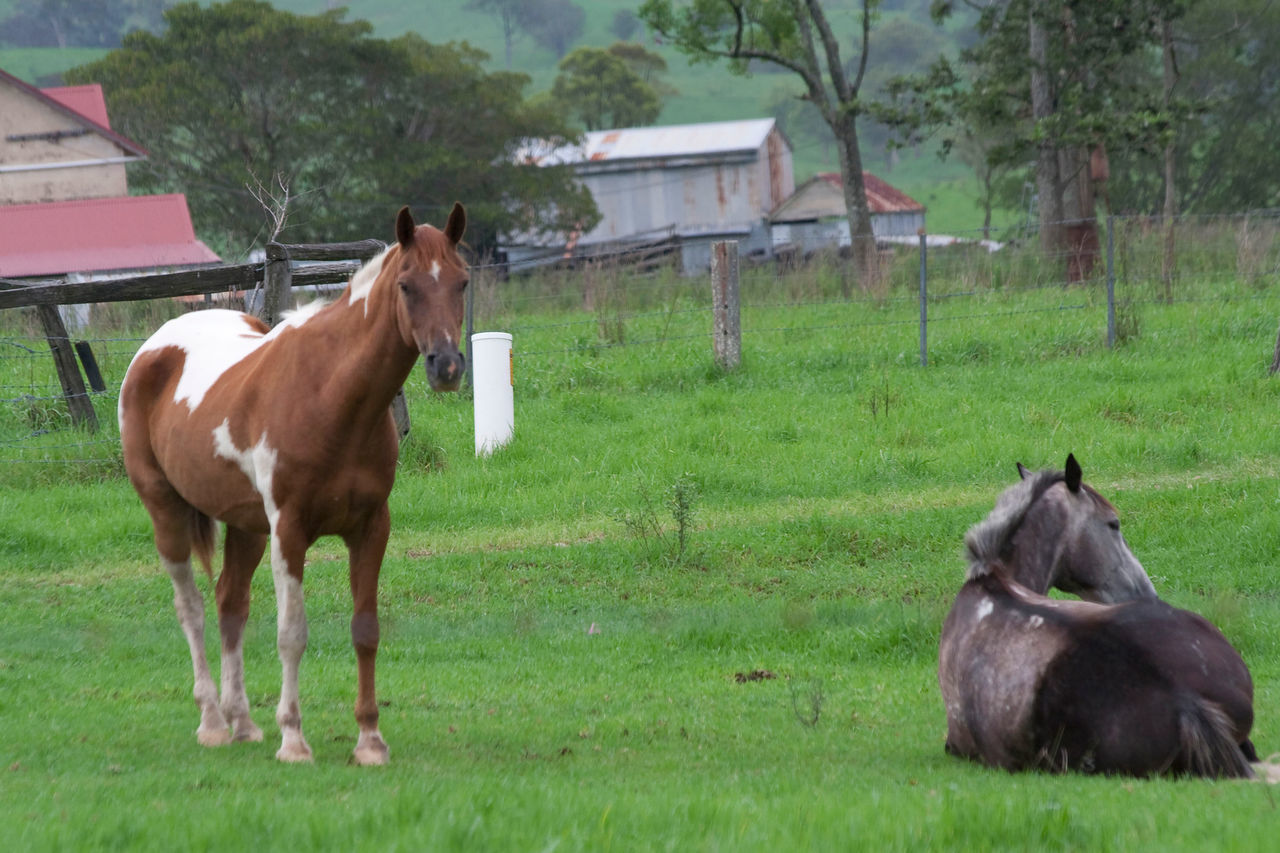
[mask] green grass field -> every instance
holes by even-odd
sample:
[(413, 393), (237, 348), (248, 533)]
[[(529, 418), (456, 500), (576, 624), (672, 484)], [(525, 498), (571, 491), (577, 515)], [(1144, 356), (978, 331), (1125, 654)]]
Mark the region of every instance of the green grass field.
[[(337, 849), (1264, 849), (1274, 834), (1275, 793), (1261, 784), (1008, 775), (944, 756), (944, 715), (935, 679), (937, 631), (962, 578), (961, 537), (1015, 478), (1014, 462), (1055, 467), (1074, 451), (1091, 482), (1118, 505), (1128, 540), (1165, 598), (1211, 617), (1239, 648), (1255, 674), (1258, 750), (1280, 752), (1280, 606), (1275, 557), (1280, 536), (1280, 383), (1268, 374), (1280, 301), (1273, 279), (1187, 273), (1171, 306), (1132, 283), (1122, 345), (1106, 349), (1104, 307), (1094, 289), (1020, 289), (958, 261), (933, 314), (929, 368), (919, 367), (909, 274), (881, 298), (834, 299), (823, 269), (780, 279), (764, 268), (744, 275), (743, 366), (729, 375), (713, 367), (700, 281), (618, 278), (594, 311), (546, 308), (555, 283), (514, 279), (477, 305), (482, 327), (512, 329), (516, 347), (516, 439), (490, 458), (475, 458), (467, 395), (428, 396), (419, 373), (408, 386), (414, 421), (392, 502), (393, 534), (382, 576), (379, 689), (390, 767), (349, 767), (355, 736), (349, 592), (339, 543), (325, 539), (311, 551), (306, 584), (311, 640), (301, 669), (304, 728), (317, 757), (314, 766), (277, 765), (274, 709), (279, 683), (270, 571), (258, 572), (246, 645), (248, 693), (267, 742), (206, 751), (195, 743), (190, 664), (143, 510), (119, 472), (111, 443), (48, 453), (97, 456), (98, 464), (38, 462), (40, 441), (66, 445), (74, 431), (33, 439), (0, 465), (0, 821), (12, 849), (243, 849), (248, 845)], [(14, 403), (0, 422), (0, 440), (28, 431)], [(30, 362), (1, 359), (4, 382), (25, 382)], [(117, 383), (131, 343), (103, 367)], [(114, 400), (98, 400), (109, 441)], [(8, 311), (0, 339), (23, 331)], [(102, 334), (128, 341), (134, 327)]]

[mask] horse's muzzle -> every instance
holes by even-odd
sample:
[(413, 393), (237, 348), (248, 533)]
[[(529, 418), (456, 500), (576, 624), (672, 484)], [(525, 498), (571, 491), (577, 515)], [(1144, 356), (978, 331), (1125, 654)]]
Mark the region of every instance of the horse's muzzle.
[(425, 367), (428, 380), (431, 387), (434, 391), (456, 391), (460, 385), (462, 377), (465, 371), (465, 356), (457, 350), (451, 351), (434, 351), (425, 354)]

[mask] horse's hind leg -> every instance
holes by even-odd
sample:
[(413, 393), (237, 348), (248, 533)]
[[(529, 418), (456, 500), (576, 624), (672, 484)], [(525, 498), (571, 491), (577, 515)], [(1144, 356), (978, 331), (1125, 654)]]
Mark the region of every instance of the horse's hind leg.
[(204, 641), (205, 614), (203, 597), (195, 582), (191, 561), (191, 549), (193, 514), (188, 505), (174, 501), (163, 507), (154, 503), (148, 503), (155, 530), (155, 539), (162, 563), (169, 574), (173, 585), (175, 609), (188, 644), (194, 671), (193, 695), (202, 715), (197, 734), (198, 743), (207, 746), (218, 746), (230, 742), (231, 732), (218, 704), (218, 690), (212, 678), (205, 652)]
[(217, 584), (217, 600), (222, 652), (221, 660), (222, 712), (231, 725), (234, 741), (261, 741), (264, 733), (252, 721), (245, 689), (243, 657), (243, 635), (250, 608), (250, 583), (265, 549), (267, 537), (228, 526), (226, 530), (224, 567)]

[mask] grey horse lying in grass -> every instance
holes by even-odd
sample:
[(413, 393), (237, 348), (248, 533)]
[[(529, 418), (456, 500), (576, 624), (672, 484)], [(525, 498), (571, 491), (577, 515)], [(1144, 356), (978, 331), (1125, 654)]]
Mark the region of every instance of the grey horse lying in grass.
[[(1022, 480), (1002, 493), (990, 515), (965, 535), (969, 573), (944, 624), (940, 643), (939, 682), (947, 711), (947, 752), (1008, 770), (1039, 769), (1143, 776), (1163, 774), (1251, 778), (1256, 754), (1248, 738), (1253, 720), (1251, 675), (1239, 654), (1215, 627), (1201, 616), (1160, 602), (1143, 567), (1126, 546), (1114, 506), (1082, 480), (1081, 466), (1069, 455), (1064, 471), (1029, 472), (1019, 464)], [(1045, 595), (1052, 586), (1080, 596), (1084, 601), (1051, 599)]]

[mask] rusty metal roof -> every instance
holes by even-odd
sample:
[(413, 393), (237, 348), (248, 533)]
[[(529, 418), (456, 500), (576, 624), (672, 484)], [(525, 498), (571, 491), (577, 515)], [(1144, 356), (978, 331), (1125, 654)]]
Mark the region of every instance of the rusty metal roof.
[(539, 165), (561, 165), (591, 162), (703, 157), (754, 151), (760, 148), (776, 125), (774, 118), (618, 129), (586, 132), (582, 144), (550, 148), (531, 143), (520, 154), (518, 159)]
[[(793, 194), (779, 205), (771, 215), (771, 220), (775, 222), (791, 222), (832, 217), (844, 217), (846, 213), (843, 195), (843, 182), (840, 174), (836, 172), (825, 172), (816, 175), (797, 188)], [(863, 171), (863, 179), (869, 210), (873, 214), (910, 213), (923, 212), (926, 207), (871, 173)]]

